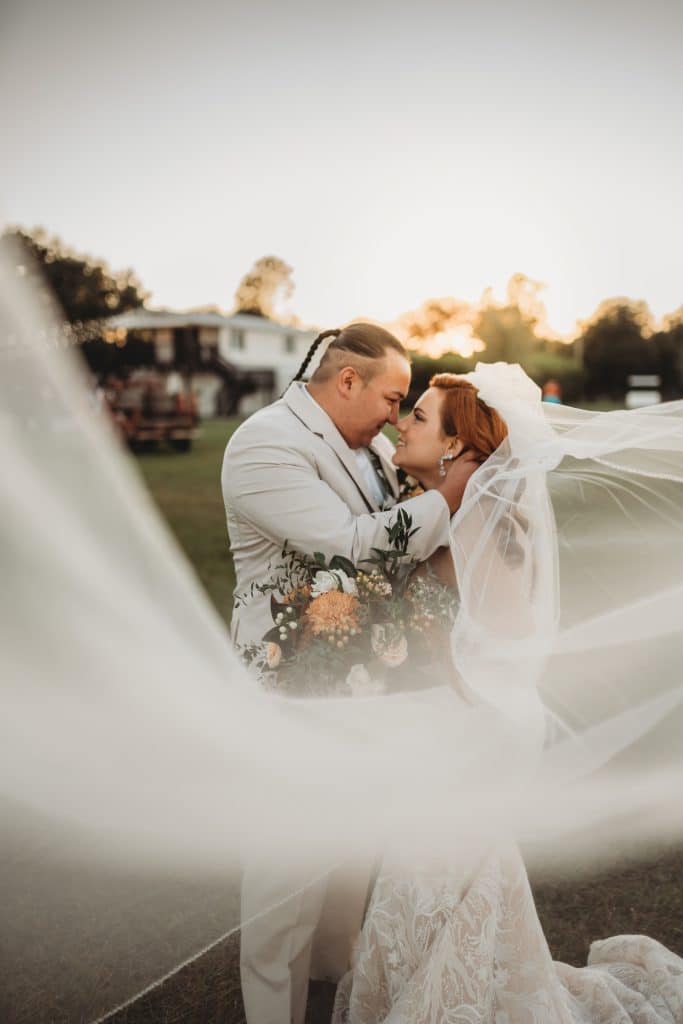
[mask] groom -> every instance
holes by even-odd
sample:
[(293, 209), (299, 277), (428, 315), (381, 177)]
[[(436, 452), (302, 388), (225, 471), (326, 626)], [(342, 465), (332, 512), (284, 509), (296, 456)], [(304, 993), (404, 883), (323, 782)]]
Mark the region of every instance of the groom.
[[(270, 599), (250, 586), (266, 582), (285, 545), (304, 554), (343, 555), (356, 564), (386, 544), (386, 528), (396, 519), (391, 509), (398, 497), (396, 471), (391, 461), (393, 446), (380, 430), (388, 423), (396, 424), (400, 405), (409, 390), (411, 368), (405, 350), (394, 336), (376, 325), (355, 323), (343, 329), (323, 332), (314, 342), (294, 381), (281, 399), (250, 417), (233, 435), (224, 454), (222, 485), (236, 577), (236, 594), (250, 596), (236, 605), (232, 622), (233, 640), (238, 648), (259, 642), (271, 625)], [(286, 895), (304, 886), (305, 879), (276, 879), (267, 866), (248, 865), (242, 882), (242, 921), (263, 915), (242, 929), (241, 976), (247, 1024), (304, 1024), (309, 974), (337, 981), (348, 967), (351, 941), (361, 927), (367, 887), (333, 878), (307, 886), (288, 900)], [(438, 548), (447, 545), (450, 516), (457, 509), (475, 464), (458, 459), (440, 487), (404, 502), (416, 528), (408, 549), (417, 560), (425, 560)], [(332, 338), (307, 386), (300, 380), (321, 342)], [(319, 946), (327, 960), (316, 957)], [(277, 910), (262, 913), (277, 902)]]

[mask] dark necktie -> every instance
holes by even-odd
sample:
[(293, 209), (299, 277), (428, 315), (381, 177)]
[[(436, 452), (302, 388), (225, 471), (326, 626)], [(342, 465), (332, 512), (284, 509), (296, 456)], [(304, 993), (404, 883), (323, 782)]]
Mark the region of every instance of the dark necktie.
[(366, 448), (367, 452), (381, 486), (384, 496), (384, 500), (383, 504), (385, 504), (387, 498), (394, 499), (394, 493), (389, 482), (379, 457), (371, 448)]

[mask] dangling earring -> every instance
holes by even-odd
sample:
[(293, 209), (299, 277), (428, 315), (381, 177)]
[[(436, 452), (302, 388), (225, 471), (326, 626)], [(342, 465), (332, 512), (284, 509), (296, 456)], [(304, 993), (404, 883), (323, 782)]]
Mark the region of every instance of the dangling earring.
[(448, 461), (452, 461), (456, 459), (456, 455), (452, 453), (446, 453), (440, 457), (438, 461), (439, 471), (439, 477), (446, 477), (447, 473), (444, 463)]

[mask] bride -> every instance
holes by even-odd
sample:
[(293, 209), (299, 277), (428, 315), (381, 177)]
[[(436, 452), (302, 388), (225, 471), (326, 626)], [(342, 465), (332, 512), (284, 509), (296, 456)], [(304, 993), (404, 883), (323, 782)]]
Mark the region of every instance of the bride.
[[(465, 857), (456, 847), (449, 859), (410, 867), (391, 857), (384, 858), (355, 951), (352, 968), (338, 985), (333, 1016), (334, 1024), (577, 1024), (660, 1024), (683, 1021), (683, 960), (649, 937), (635, 935), (617, 936), (592, 944), (587, 968), (578, 969), (552, 961), (535, 908), (523, 861), (514, 842), (501, 840)], [(496, 400), (518, 420), (520, 411), (510, 399), (510, 385), (522, 383), (516, 368), (498, 366), (493, 383), (491, 368), (482, 367), (469, 379), (451, 374), (437, 374), (409, 414), (400, 421), (394, 462), (428, 489), (438, 486), (445, 461), (467, 451), (482, 467), (505, 442), (509, 430), (495, 406)], [(520, 605), (530, 603), (534, 584), (523, 548), (530, 526), (519, 489), (517, 504), (506, 506), (494, 556), (498, 580), (514, 578)], [(457, 586), (451, 556), (438, 562), (438, 572)], [(462, 540), (456, 513), (453, 532), (455, 546)], [(533, 411), (534, 393), (529, 381), (527, 414)], [(488, 401), (483, 401), (475, 381), (486, 390)], [(463, 680), (452, 680), (457, 689)]]

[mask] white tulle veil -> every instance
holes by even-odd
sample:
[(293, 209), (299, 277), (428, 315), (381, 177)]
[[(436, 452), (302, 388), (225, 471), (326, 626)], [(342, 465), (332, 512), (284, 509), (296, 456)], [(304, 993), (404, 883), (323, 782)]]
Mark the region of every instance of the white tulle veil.
[(517, 367), (480, 365), (470, 379), (509, 423), (509, 440), (473, 476), (452, 526), (452, 551), (461, 598), (451, 648), (463, 701), (446, 679), (427, 691), (364, 699), (293, 701), (265, 695), (239, 665), (223, 627), (89, 394), (77, 357), (63, 339), (16, 255), (5, 256), (0, 271), (1, 564), (3, 907), (3, 1020), (96, 1020), (238, 927), (240, 866), (255, 856), (281, 874), (313, 879), (340, 863), (364, 863), (389, 846), (407, 857), (447, 856), (455, 844), (484, 844), (509, 831), (550, 855), (559, 851), (579, 861), (629, 836), (680, 836), (683, 564), (683, 402), (634, 412), (596, 414), (541, 405), (539, 391)]

